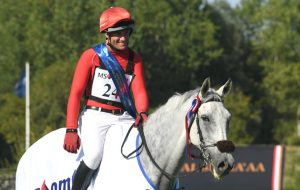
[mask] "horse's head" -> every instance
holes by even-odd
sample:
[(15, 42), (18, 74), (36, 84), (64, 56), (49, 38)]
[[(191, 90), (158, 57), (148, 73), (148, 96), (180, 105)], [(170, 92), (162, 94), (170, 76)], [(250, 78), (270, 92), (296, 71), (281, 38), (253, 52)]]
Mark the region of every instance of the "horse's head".
[(231, 116), (229, 112), (224, 106), (223, 102), (223, 98), (229, 93), (232, 83), (230, 79), (221, 87), (217, 91), (211, 88), (210, 87), (210, 81), (208, 77), (203, 83), (199, 95), (201, 104), (195, 116), (195, 120), (190, 130), (190, 135), (191, 143), (199, 148), (202, 154), (205, 163), (211, 164), (211, 171), (215, 178), (219, 179), (223, 177), (228, 174), (233, 167), (234, 163), (234, 159), (231, 153), (234, 151), (234, 144), (230, 141), (227, 140), (227, 134), (229, 127), (229, 122)]

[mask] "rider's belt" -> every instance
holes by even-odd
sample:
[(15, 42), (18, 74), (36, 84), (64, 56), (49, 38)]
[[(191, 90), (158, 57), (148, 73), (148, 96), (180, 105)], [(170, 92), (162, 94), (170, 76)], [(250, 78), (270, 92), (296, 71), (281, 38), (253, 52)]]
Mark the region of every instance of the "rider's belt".
[(94, 106), (87, 106), (84, 108), (89, 109), (90, 109), (103, 112), (110, 113), (116, 115), (122, 115), (124, 112), (125, 111), (120, 109), (112, 110), (107, 109)]

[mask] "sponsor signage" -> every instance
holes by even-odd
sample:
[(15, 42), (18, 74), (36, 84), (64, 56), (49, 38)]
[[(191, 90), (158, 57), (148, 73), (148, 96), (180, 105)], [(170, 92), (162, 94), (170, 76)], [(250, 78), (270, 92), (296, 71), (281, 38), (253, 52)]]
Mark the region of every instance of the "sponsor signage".
[(228, 190), (251, 190), (255, 189), (260, 190), (282, 190), (282, 183), (284, 155), (284, 147), (279, 145), (275, 146), (257, 146), (237, 147), (233, 155), (235, 159), (235, 165), (231, 172), (221, 180), (215, 180), (210, 172), (210, 165), (203, 168), (201, 173), (199, 172), (195, 172), (201, 163), (199, 160), (186, 161), (183, 166), (180, 175), (188, 175), (185, 177), (180, 178), (180, 185), (186, 189), (191, 190), (206, 189), (213, 190), (217, 189)]

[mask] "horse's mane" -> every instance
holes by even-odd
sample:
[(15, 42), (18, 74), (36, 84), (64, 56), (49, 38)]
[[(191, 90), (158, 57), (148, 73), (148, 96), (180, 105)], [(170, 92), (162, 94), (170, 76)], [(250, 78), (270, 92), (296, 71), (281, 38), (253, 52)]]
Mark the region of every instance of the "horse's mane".
[(177, 110), (189, 99), (198, 92), (200, 88), (196, 88), (198, 89), (191, 90), (186, 92), (182, 94), (180, 93), (176, 93), (168, 99), (168, 101), (164, 104), (158, 107), (157, 110), (151, 115), (159, 115), (163, 113), (165, 114), (166, 113), (173, 112)]
[[(158, 107), (156, 111), (154, 111), (151, 115), (151, 120), (157, 120), (162, 121), (166, 118), (168, 114), (172, 114), (172, 112), (174, 112), (179, 111), (179, 110), (188, 106), (187, 110), (191, 105), (190, 103), (186, 105), (186, 102), (192, 98), (196, 98), (196, 95), (200, 95), (201, 88), (199, 86), (198, 88), (182, 93), (176, 93), (168, 99), (168, 101), (164, 104)], [(212, 101), (223, 102), (223, 98), (212, 88), (210, 88), (205, 95), (200, 97), (201, 98), (201, 102), (207, 102)]]

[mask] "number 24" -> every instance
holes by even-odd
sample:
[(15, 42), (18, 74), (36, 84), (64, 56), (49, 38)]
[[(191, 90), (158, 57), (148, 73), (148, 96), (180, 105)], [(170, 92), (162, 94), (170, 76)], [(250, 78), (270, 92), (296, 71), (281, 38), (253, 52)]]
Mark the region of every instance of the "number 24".
[(109, 97), (111, 95), (115, 95), (116, 96), (117, 95), (117, 91), (115, 88), (110, 94), (111, 89), (111, 85), (110, 84), (106, 84), (103, 86), (107, 87), (107, 89), (102, 96)]

